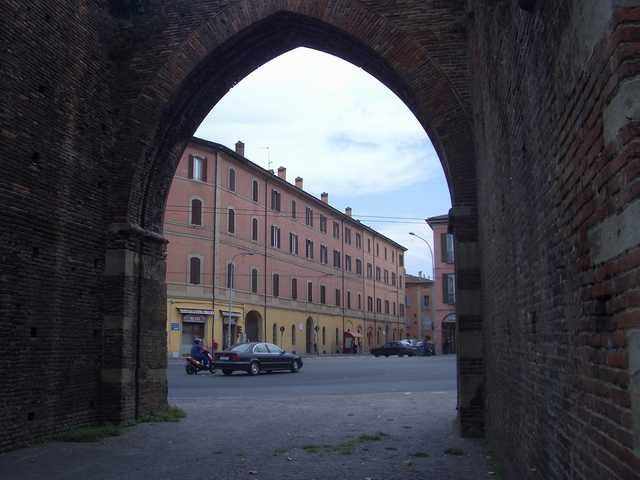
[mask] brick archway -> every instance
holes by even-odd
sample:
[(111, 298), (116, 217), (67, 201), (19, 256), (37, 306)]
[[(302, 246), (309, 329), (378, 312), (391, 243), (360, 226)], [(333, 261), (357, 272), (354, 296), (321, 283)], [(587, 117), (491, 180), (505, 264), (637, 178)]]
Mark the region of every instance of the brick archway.
[[(132, 382), (123, 375), (107, 380), (107, 391), (111, 391), (108, 416), (120, 420), (157, 406), (163, 400), (162, 355), (152, 344), (163, 337), (164, 323), (143, 318), (161, 315), (160, 308), (154, 308), (163, 285), (163, 246), (161, 232), (165, 199), (178, 159), (191, 135), (211, 109), (232, 86), (252, 71), (280, 54), (300, 46), (321, 50), (337, 56), (363, 68), (395, 92), (414, 113), (430, 137), (442, 163), (451, 193), (453, 225), (460, 230), (458, 251), (474, 251), (477, 238), (475, 216), (475, 166), (465, 69), (447, 71), (435, 61), (429, 47), (436, 49), (435, 36), (426, 35), (426, 42), (409, 35), (374, 10), (349, 0), (332, 0), (322, 3), (274, 0), (259, 2), (243, 0), (234, 3), (196, 25), (178, 25), (164, 41), (172, 46), (163, 63), (157, 63), (154, 49), (142, 49), (129, 60), (129, 68), (140, 75), (139, 89), (133, 89), (123, 103), (122, 120), (114, 157), (123, 159), (118, 180), (113, 183), (111, 229), (116, 240), (110, 247), (116, 262), (110, 269), (121, 272), (120, 263), (132, 260), (143, 267), (137, 270), (139, 290), (130, 300), (137, 303), (121, 308), (138, 312), (137, 330), (127, 339), (122, 337), (120, 328), (114, 328), (114, 342), (126, 349), (127, 342), (135, 343), (136, 359), (135, 396), (128, 395)], [(476, 264), (464, 265), (468, 261), (478, 262), (477, 258), (463, 256), (458, 265), (477, 278)], [(481, 425), (482, 409), (467, 413), (462, 402), (462, 419), (474, 417), (474, 425)], [(115, 365), (122, 362), (120, 351), (105, 359), (104, 371), (111, 371), (109, 358)], [(476, 392), (483, 382), (476, 368), (472, 387), (467, 386), (464, 392)], [(457, 56), (449, 54), (449, 62), (465, 64), (465, 51), (461, 50)], [(123, 284), (123, 294), (128, 289), (126, 280), (115, 278), (113, 282)], [(477, 317), (479, 304), (467, 303)], [(482, 360), (477, 354), (471, 363), (476, 365)], [(123, 247), (123, 239), (136, 239)], [(470, 341), (480, 342), (477, 334)], [(191, 2), (197, 11), (199, 2)]]

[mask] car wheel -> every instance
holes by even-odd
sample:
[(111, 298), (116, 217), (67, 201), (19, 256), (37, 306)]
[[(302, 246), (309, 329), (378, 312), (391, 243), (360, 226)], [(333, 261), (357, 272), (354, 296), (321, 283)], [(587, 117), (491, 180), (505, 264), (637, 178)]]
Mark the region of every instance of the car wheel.
[(185, 370), (188, 375), (192, 375), (196, 373), (195, 369), (191, 364), (187, 364), (185, 367)]
[(228, 376), (232, 374), (233, 372), (233, 370), (229, 369), (223, 369), (222, 371), (224, 375)]
[(405, 356), (403, 355), (405, 354), (398, 354), (398, 358), (399, 356), (400, 358)]
[(248, 375), (258, 375), (260, 372), (260, 367), (259, 363), (254, 361), (255, 362), (251, 362), (248, 373), (250, 374)]
[(215, 374), (215, 369), (216, 371), (215, 365), (211, 364), (209, 367), (209, 371), (211, 374)]
[(380, 355), (378, 354), (374, 354), (374, 357), (378, 358)]
[(291, 361), (290, 370), (293, 374), (294, 373), (298, 372), (299, 368), (299, 365), (297, 361), (295, 360)]
[(387, 354), (383, 355), (387, 358), (390, 356)]

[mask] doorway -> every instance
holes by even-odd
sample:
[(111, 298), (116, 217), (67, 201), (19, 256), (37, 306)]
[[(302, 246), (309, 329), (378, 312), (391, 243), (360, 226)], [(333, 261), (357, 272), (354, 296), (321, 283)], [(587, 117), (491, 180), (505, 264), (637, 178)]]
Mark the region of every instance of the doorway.
[(313, 321), (312, 317), (308, 317), (306, 321), (306, 353), (315, 353), (315, 340), (314, 342), (315, 335)]
[(256, 342), (260, 341), (260, 335), (262, 320), (260, 313), (254, 310), (248, 312), (245, 319), (245, 325), (246, 331), (247, 341), (252, 342)]

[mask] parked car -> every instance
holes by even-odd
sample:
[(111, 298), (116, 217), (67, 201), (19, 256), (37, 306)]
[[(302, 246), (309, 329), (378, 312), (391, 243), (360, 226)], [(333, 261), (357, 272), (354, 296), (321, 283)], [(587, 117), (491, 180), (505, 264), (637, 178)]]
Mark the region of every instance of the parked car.
[(416, 349), (405, 342), (399, 341), (386, 342), (382, 347), (378, 347), (371, 349), (371, 353), (376, 357), (383, 356), (387, 357), (391, 355), (398, 355), (399, 357), (408, 356), (416, 356)]
[(236, 344), (229, 349), (215, 354), (215, 369), (221, 369), (224, 375), (230, 375), (235, 371), (244, 371), (252, 375), (257, 375), (263, 371), (268, 372), (280, 370), (289, 371), (295, 373), (302, 367), (303, 363), (300, 356), (286, 352), (279, 347), (270, 343), (254, 342)]
[(435, 346), (436, 345), (431, 342), (424, 342), (420, 341), (415, 344), (416, 351), (417, 349), (418, 355), (426, 356), (430, 356), (435, 355)]

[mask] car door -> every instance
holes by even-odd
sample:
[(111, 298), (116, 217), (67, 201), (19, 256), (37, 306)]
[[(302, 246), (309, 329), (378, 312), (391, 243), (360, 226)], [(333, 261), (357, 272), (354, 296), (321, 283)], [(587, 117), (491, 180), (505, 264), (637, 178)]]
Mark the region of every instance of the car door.
[(289, 360), (282, 349), (275, 345), (267, 342), (267, 347), (269, 351), (272, 356), (271, 358), (272, 364), (274, 369), (283, 369), (288, 367)]
[(267, 370), (271, 359), (271, 356), (266, 346), (266, 344), (262, 343), (257, 343), (253, 349), (253, 355), (259, 362), (262, 370), (263, 369)]

